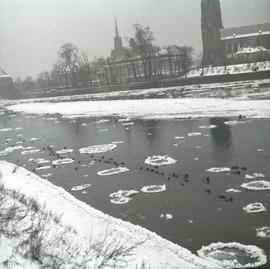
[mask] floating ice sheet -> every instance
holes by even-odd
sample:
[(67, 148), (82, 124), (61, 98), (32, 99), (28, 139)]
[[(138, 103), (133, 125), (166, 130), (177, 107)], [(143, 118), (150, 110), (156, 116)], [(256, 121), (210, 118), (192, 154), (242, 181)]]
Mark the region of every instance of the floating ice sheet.
[(199, 256), (205, 259), (212, 261), (225, 268), (250, 268), (257, 267), (263, 265), (267, 262), (267, 258), (263, 250), (256, 246), (250, 245), (244, 245), (236, 242), (224, 243), (219, 242), (217, 243), (213, 243), (207, 246), (203, 246), (200, 250), (197, 251)]
[(120, 190), (116, 192), (110, 194), (111, 199), (110, 202), (116, 204), (124, 204), (128, 203), (133, 198), (130, 198), (140, 192), (133, 190)]
[(99, 145), (95, 145), (83, 148), (80, 148), (79, 151), (80, 153), (85, 154), (90, 154), (101, 153), (105, 152), (110, 151), (116, 148), (118, 146), (115, 144), (103, 144)]
[(43, 158), (39, 158), (33, 159), (35, 158), (31, 158), (27, 161), (37, 163), (37, 164), (41, 164), (50, 163), (50, 161)]
[(30, 138), (30, 141), (36, 141), (41, 139), (41, 137), (34, 137)]
[(270, 238), (270, 227), (266, 227), (267, 226), (263, 227), (260, 227), (256, 229), (256, 236), (262, 238), (267, 239), (265, 238)]
[(124, 126), (129, 126), (134, 125), (134, 122), (125, 122), (121, 124)]
[(212, 167), (214, 168), (210, 168), (206, 170), (207, 172), (214, 173), (226, 172), (230, 172), (231, 170), (230, 168), (226, 167)]
[(241, 184), (241, 187), (249, 190), (256, 191), (266, 190), (270, 190), (270, 183), (269, 181), (261, 180), (256, 180), (258, 181), (253, 181), (246, 183)]
[(112, 144), (120, 144), (124, 143), (124, 141), (113, 141)]
[(74, 162), (74, 160), (69, 158), (64, 158), (66, 159), (59, 159), (52, 162), (53, 165), (59, 165), (66, 164), (70, 164)]
[(52, 167), (50, 166), (42, 166), (35, 169), (38, 170), (44, 170), (49, 169)]
[(92, 185), (90, 184), (83, 184), (85, 185), (80, 185), (72, 187), (71, 191), (77, 191), (85, 189), (90, 187)]
[(250, 204), (246, 205), (248, 206), (243, 207), (243, 210), (247, 213), (257, 213), (266, 211), (266, 209), (262, 203), (258, 202)]
[(175, 164), (178, 161), (172, 158), (167, 155), (155, 155), (153, 156), (148, 156), (148, 157), (145, 161), (146, 164), (155, 166), (159, 166)]
[(236, 193), (241, 192), (243, 191), (233, 188), (229, 188), (231, 189), (227, 189), (226, 192), (233, 192)]
[(63, 154), (72, 153), (73, 151), (73, 149), (64, 149), (56, 151), (57, 154)]
[(141, 191), (145, 193), (151, 193), (162, 192), (166, 191), (166, 186), (165, 184), (163, 185), (151, 185), (145, 186), (141, 188)]
[(1, 130), (0, 128), (0, 132), (8, 132), (14, 130), (11, 128), (2, 128)]
[(178, 140), (183, 139), (186, 137), (184, 136), (175, 136), (174, 139)]
[(105, 170), (104, 170), (97, 172), (97, 175), (102, 176), (108, 176), (117, 174), (127, 172), (129, 171), (129, 169), (125, 167), (116, 167), (118, 168), (113, 168)]

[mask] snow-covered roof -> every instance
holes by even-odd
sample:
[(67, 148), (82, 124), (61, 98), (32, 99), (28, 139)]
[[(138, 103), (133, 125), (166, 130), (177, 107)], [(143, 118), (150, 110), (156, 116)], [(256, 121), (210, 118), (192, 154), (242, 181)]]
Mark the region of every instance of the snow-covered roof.
[(267, 35), (270, 34), (270, 23), (263, 23), (265, 24), (260, 24), (245, 26), (239, 27), (220, 29), (221, 39), (224, 40), (231, 39), (248, 37), (255, 36)]

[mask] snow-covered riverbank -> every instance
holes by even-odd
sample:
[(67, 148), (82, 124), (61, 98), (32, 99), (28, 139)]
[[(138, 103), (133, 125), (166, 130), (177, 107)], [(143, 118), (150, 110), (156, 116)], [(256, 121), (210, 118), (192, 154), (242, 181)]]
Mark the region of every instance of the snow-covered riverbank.
[(243, 100), (211, 98), (186, 98), (182, 99), (153, 99), (131, 100), (90, 101), (68, 102), (51, 103), (47, 102), (41, 103), (14, 104), (14, 105), (7, 106), (7, 109), (17, 112), (21, 112), (31, 114), (59, 114), (65, 117), (71, 118), (84, 117), (109, 117), (111, 116), (126, 117), (148, 119), (162, 119), (212, 117), (233, 117), (243, 115), (249, 118), (270, 118), (270, 100)]
[[(1, 172), (0, 183), (8, 190), (15, 190), (29, 198), (33, 198), (37, 200), (38, 204), (45, 205), (46, 210), (50, 211), (54, 214), (61, 216), (61, 220), (64, 226), (71, 226), (76, 232), (78, 236), (72, 239), (79, 241), (74, 243), (80, 243), (81, 238), (90, 238), (95, 242), (104, 240), (105, 234), (110, 242), (123, 242), (128, 246), (132, 247), (132, 254), (128, 259), (128, 268), (139, 268), (144, 264), (149, 264), (153, 268), (219, 268), (219, 266), (198, 257), (187, 250), (162, 238), (156, 234), (143, 228), (110, 216), (103, 213), (76, 199), (63, 189), (56, 186), (28, 171), (13, 164), (1, 160), (0, 165), (0, 174)], [(13, 252), (8, 247), (12, 246), (9, 241), (9, 244), (0, 244), (0, 252), (8, 256), (6, 257), (1, 257), (3, 261), (9, 257)], [(5, 239), (2, 234), (0, 238)], [(7, 242), (7, 240), (2, 240), (1, 242)]]

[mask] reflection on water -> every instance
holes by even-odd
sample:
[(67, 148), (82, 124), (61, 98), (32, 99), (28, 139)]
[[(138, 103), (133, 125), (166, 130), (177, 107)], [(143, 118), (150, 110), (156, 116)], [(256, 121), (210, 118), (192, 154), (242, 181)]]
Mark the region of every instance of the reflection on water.
[(216, 128), (212, 128), (210, 132), (212, 144), (212, 146), (214, 153), (213, 153), (217, 159), (217, 160), (221, 161), (225, 161), (230, 159), (232, 155), (232, 136), (231, 127), (223, 123), (229, 120), (228, 118), (212, 118), (208, 120), (210, 125), (215, 125), (218, 127)]

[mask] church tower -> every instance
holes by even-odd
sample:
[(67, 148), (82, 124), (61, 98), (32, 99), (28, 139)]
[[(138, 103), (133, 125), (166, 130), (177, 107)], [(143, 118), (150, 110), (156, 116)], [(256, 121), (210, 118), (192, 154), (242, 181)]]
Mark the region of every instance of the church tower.
[(222, 21), (220, 1), (218, 0), (201, 0), (201, 30), (202, 34), (203, 52), (203, 65), (214, 65), (220, 63), (224, 58), (224, 51), (221, 40), (220, 31), (223, 27)]
[(123, 56), (123, 52), (122, 39), (119, 35), (118, 27), (116, 19), (115, 20), (115, 29), (114, 46), (114, 50), (112, 50), (111, 55), (112, 58), (121, 58)]

